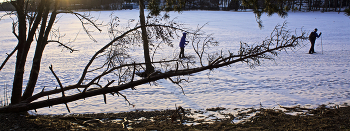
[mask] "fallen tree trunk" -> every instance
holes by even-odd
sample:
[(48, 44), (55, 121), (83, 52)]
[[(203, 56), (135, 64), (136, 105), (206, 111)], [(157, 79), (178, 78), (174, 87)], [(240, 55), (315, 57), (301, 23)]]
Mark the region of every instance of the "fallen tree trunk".
[[(300, 44), (300, 42), (306, 39), (304, 36), (305, 32), (302, 32), (302, 35), (297, 37), (289, 34), (290, 32), (285, 30), (284, 25), (279, 28), (275, 27), (275, 29), (269, 38), (266, 39), (262, 44), (252, 47), (244, 43), (242, 43), (239, 51), (237, 55), (234, 55), (230, 52), (228, 56), (220, 55), (215, 58), (206, 65), (201, 64), (201, 67), (183, 68), (179, 69), (179, 65), (178, 65), (181, 60), (174, 60), (154, 62), (152, 63), (160, 63), (177, 62), (176, 66), (167, 71), (161, 72), (155, 72), (147, 77), (142, 77), (144, 78), (138, 80), (134, 80), (135, 70), (135, 65), (144, 65), (148, 63), (121, 64), (118, 66), (105, 71), (101, 74), (97, 76), (89, 83), (85, 85), (80, 85), (81, 82), (78, 82), (78, 84), (71, 86), (64, 87), (60, 84), (60, 89), (57, 89), (49, 91), (43, 91), (31, 97), (26, 100), (21, 101), (20, 103), (7, 106), (0, 108), (0, 112), (21, 112), (55, 105), (60, 104), (66, 104), (68, 112), (69, 110), (67, 103), (81, 99), (99, 95), (103, 95), (106, 104), (106, 93), (116, 93), (122, 95), (127, 101), (126, 97), (118, 92), (129, 88), (133, 89), (137, 86), (162, 79), (170, 79), (173, 83), (178, 84), (182, 81), (174, 82), (170, 77), (188, 75), (204, 71), (222, 67), (230, 65), (238, 62), (242, 62), (246, 63), (250, 66), (259, 65), (260, 63), (259, 59), (273, 59), (267, 54), (269, 53), (276, 56), (278, 51), (285, 50), (289, 48), (294, 48)], [(94, 83), (103, 76), (123, 67), (128, 67), (128, 69), (133, 69), (131, 79), (123, 84), (113, 85), (111, 84), (115, 81), (110, 81), (103, 87), (98, 83)], [(64, 91), (78, 88), (84, 88), (84, 92), (77, 93), (69, 96), (65, 96)], [(62, 93), (62, 96), (57, 98), (53, 98), (45, 100), (35, 101), (46, 96), (52, 95), (53, 94)], [(97, 56), (96, 54), (88, 64), (85, 69), (83, 75), (81, 79), (83, 79), (86, 73), (88, 68), (92, 62)], [(100, 88), (87, 89), (93, 84), (97, 84)], [(97, 52), (97, 54), (105, 50), (110, 43)], [(52, 70), (58, 82), (60, 82), (58, 78)], [(199, 60), (203, 58), (199, 56)]]
[[(155, 74), (143, 79), (127, 83), (122, 85), (102, 88), (84, 92), (73, 95), (50, 99), (36, 102), (28, 103), (21, 103), (0, 108), (0, 112), (21, 112), (30, 110), (35, 109), (66, 103), (85, 98), (110, 93), (117, 92), (140, 85), (154, 81), (156, 81), (162, 79), (166, 79), (170, 77), (176, 76), (187, 75), (199, 72), (206, 70), (209, 70), (222, 67), (225, 66), (238, 62), (245, 61), (243, 60), (254, 58), (252, 57), (257, 57), (266, 53), (290, 47), (294, 47), (296, 45), (291, 44), (289, 45), (281, 46), (273, 49), (264, 51), (257, 54), (247, 56), (230, 61), (225, 61), (227, 62), (222, 61), (222, 63), (218, 63), (192, 69), (178, 70), (169, 71), (164, 73)], [(223, 59), (230, 59), (233, 57), (238, 57), (236, 56), (231, 56)]]

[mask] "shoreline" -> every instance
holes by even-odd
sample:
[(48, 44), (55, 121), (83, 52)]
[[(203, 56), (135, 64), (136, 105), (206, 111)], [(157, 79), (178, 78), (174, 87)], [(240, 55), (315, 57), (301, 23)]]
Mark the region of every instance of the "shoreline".
[[(221, 107), (209, 108), (205, 111), (210, 112), (208, 116), (203, 116), (207, 112), (199, 111), (191, 111), (191, 109), (183, 109), (181, 106), (174, 110), (140, 111), (136, 111), (116, 113), (79, 114), (61, 115), (30, 115), (27, 113), (0, 113), (1, 130), (74, 130), (286, 130), (290, 129), (305, 130), (350, 130), (350, 125), (347, 124), (350, 122), (350, 106), (342, 106), (328, 107), (324, 105), (314, 109), (301, 108), (296, 106), (292, 107), (285, 107), (286, 112), (279, 109), (267, 109), (263, 108), (257, 109), (250, 108), (235, 115), (228, 113), (224, 113), (225, 108)], [(211, 121), (207, 121), (202, 118), (215, 118), (214, 111), (226, 117), (213, 119)], [(294, 115), (288, 114), (291, 112), (299, 112), (304, 110), (305, 112)], [(234, 122), (235, 119), (241, 119), (241, 122)], [(194, 116), (202, 116), (195, 119)]]

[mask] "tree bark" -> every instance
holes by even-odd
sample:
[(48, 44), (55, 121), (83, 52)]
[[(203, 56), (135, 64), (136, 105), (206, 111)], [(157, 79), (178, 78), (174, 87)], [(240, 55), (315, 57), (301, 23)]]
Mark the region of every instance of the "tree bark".
[(21, 101), (22, 89), (23, 81), (23, 77), (26, 60), (27, 55), (29, 50), (30, 44), (26, 42), (26, 29), (27, 25), (26, 20), (26, 15), (24, 11), (24, 0), (18, 0), (14, 2), (11, 3), (15, 6), (17, 12), (18, 18), (18, 47), (16, 59), (16, 63), (14, 79), (13, 84), (11, 100), (11, 104), (16, 104), (20, 102)]
[(146, 72), (145, 70), (146, 75), (150, 74), (150, 73), (154, 72), (154, 67), (152, 65), (149, 53), (149, 43), (148, 38), (145, 21), (144, 8), (144, 2), (143, 0), (139, 0), (140, 14), (140, 20), (142, 35), (143, 45), (144, 53), (144, 57), (146, 65)]
[[(57, 2), (56, 0), (54, 10), (51, 14), (51, 16), (48, 24), (47, 25), (47, 20), (50, 9), (51, 8), (46, 8), (43, 16), (42, 19), (41, 29), (39, 33), (39, 37), (36, 48), (33, 60), (32, 67), (28, 83), (24, 93), (22, 97), (22, 100), (24, 100), (32, 96), (34, 89), (36, 85), (40, 69), (40, 66), (42, 57), (45, 47), (47, 44), (47, 39), (56, 18), (57, 12), (56, 13), (57, 7)], [(50, 7), (51, 3), (48, 0), (45, 7)]]

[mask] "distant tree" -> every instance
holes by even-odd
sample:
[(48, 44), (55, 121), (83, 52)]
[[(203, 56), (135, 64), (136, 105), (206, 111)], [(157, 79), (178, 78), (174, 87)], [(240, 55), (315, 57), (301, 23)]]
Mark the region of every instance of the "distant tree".
[(299, 4), (298, 2), (299, 6), (299, 11), (301, 11), (303, 3), (303, 0), (299, 0)]
[(350, 8), (344, 10), (345, 14), (345, 15), (350, 16)]
[(197, 0), (187, 0), (186, 3), (185, 7), (184, 8), (185, 10), (196, 9), (198, 8), (196, 2), (197, 4)]
[(210, 0), (210, 9), (215, 10), (219, 10), (220, 8), (219, 9), (220, 1), (218, 0)]
[(221, 6), (221, 10), (230, 10), (228, 9), (229, 1), (230, 0), (219, 0), (219, 5)]
[(228, 6), (228, 9), (232, 9), (236, 11), (240, 8), (241, 3), (240, 0), (231, 0)]

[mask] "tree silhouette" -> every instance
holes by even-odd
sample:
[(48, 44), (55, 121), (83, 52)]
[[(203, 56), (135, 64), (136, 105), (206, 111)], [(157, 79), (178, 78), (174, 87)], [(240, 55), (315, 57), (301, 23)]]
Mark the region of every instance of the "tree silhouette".
[[(18, 40), (18, 44), (8, 56), (2, 64), (0, 70), (2, 69), (10, 57), (16, 52), (16, 61), (12, 91), (11, 104), (18, 104), (22, 100), (24, 100), (32, 96), (38, 77), (40, 70), (40, 65), (43, 52), (47, 44), (53, 42), (57, 43), (73, 52), (75, 50), (65, 45), (58, 40), (48, 40), (53, 24), (55, 23), (57, 14), (64, 13), (68, 13), (76, 15), (80, 20), (87, 20), (88, 22), (82, 22), (84, 29), (88, 33), (87, 29), (84, 26), (88, 23), (93, 25), (94, 27), (99, 28), (87, 16), (76, 13), (69, 11), (58, 11), (58, 5), (59, 0), (41, 0), (33, 1), (18, 0), (10, 2), (16, 9), (15, 15), (16, 14), (18, 20), (13, 22), (13, 33)], [(35, 53), (33, 57), (32, 67), (30, 73), (27, 85), (22, 96), (22, 93), (24, 68), (27, 60), (28, 54), (30, 47), (34, 43), (36, 44)], [(14, 13), (8, 13), (7, 15), (11, 15)]]
[[(28, 1), (18, 0), (12, 3), (16, 8), (18, 20), (14, 26), (18, 33), (14, 33), (18, 40), (18, 44), (1, 65), (5, 65), (9, 57), (11, 57), (17, 51), (17, 57), (14, 81), (12, 92), (11, 105), (0, 108), (0, 112), (18, 112), (61, 104), (65, 104), (68, 111), (70, 111), (67, 103), (77, 100), (98, 95), (102, 95), (106, 104), (107, 100), (106, 94), (116, 94), (123, 97), (128, 101), (125, 95), (119, 92), (126, 89), (135, 89), (136, 86), (162, 79), (167, 79), (181, 87), (181, 83), (188, 80), (181, 78), (199, 72), (224, 67), (239, 62), (246, 62), (251, 68), (260, 64), (260, 59), (271, 59), (278, 54), (279, 51), (296, 48), (305, 39), (303, 30), (298, 34), (292, 35), (290, 30), (286, 29), (286, 22), (282, 25), (277, 25), (269, 37), (268, 37), (261, 43), (252, 46), (242, 42), (239, 51), (236, 53), (220, 51), (215, 53), (207, 53), (211, 46), (218, 46), (218, 42), (199, 28), (197, 29), (190, 29), (183, 27), (183, 25), (173, 21), (163, 21), (167, 16), (162, 17), (159, 15), (148, 16), (143, 23), (142, 11), (140, 11), (140, 23), (136, 23), (134, 27), (127, 27), (128, 30), (122, 31), (116, 29), (118, 22), (117, 17), (112, 18), (108, 25), (112, 40), (96, 52), (85, 66), (77, 83), (70, 85), (63, 85), (59, 78), (60, 74), (56, 74), (54, 70), (54, 65), (49, 67), (59, 86), (59, 88), (51, 90), (45, 90), (33, 95), (33, 93), (40, 69), (40, 62), (45, 46), (51, 42), (55, 42), (74, 52), (75, 50), (56, 40), (48, 40), (48, 36), (58, 13), (68, 13), (73, 14), (79, 18), (83, 24), (83, 28), (91, 38), (94, 40), (85, 26), (88, 24), (99, 29), (97, 25), (87, 16), (67, 10), (65, 11), (58, 11), (58, 1), (46, 0), (40, 0), (37, 6), (26, 6)], [(145, 44), (145, 41), (151, 40), (160, 45), (154, 45), (153, 53), (157, 52), (157, 48), (162, 44), (170, 48), (173, 46), (173, 39), (180, 36), (182, 32), (187, 32), (196, 56), (191, 56), (187, 59), (178, 59), (176, 54), (173, 58), (151, 60), (143, 62), (139, 62), (131, 58), (132, 54), (128, 49), (131, 45), (140, 44), (150, 46), (150, 43)], [(32, 68), (27, 87), (22, 96), (22, 88), (24, 68), (30, 44), (34, 42), (34, 34), (39, 38), (35, 41), (37, 45), (34, 56)], [(180, 9), (180, 7), (168, 6), (167, 10), (175, 10)], [(146, 75), (136, 76), (137, 72), (141, 72), (146, 70)], [(50, 98), (53, 94), (61, 94), (61, 97)], [(99, 67), (92, 67), (92, 63), (101, 63)], [(151, 65), (153, 69), (147, 73), (147, 65)], [(101, 58), (106, 58), (104, 64), (97, 60)], [(73, 95), (66, 95), (66, 91), (72, 91)], [(150, 50), (143, 48), (144, 52)], [(106, 78), (107, 82), (101, 81)]]

